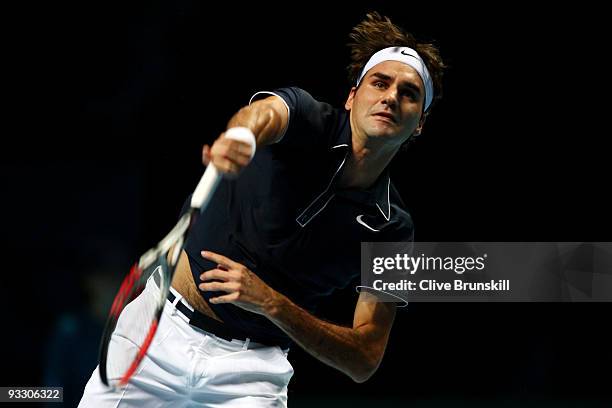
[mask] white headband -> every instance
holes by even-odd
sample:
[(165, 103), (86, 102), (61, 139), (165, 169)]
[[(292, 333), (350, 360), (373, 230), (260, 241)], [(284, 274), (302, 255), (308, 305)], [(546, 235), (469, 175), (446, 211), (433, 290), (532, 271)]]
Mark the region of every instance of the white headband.
[(388, 47), (377, 52), (371, 57), (364, 67), (357, 82), (357, 87), (365, 75), (371, 68), (380, 63), (386, 61), (398, 61), (406, 64), (415, 69), (421, 78), (425, 87), (425, 105), (424, 110), (426, 111), (429, 107), (433, 99), (433, 84), (428, 70), (424, 62), (417, 52), (413, 49), (408, 47)]

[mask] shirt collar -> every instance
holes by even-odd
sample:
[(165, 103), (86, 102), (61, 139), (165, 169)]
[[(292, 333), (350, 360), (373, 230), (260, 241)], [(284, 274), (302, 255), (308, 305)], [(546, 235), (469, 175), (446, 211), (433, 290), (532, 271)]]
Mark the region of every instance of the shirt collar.
[(336, 195), (341, 195), (353, 201), (371, 206), (378, 210), (388, 222), (390, 218), (390, 181), (388, 168), (386, 168), (371, 187), (365, 190), (337, 189), (337, 181), (349, 155), (352, 151), (351, 132), (347, 114), (347, 120), (343, 121), (343, 127), (337, 132), (338, 136), (330, 147), (329, 152), (332, 158), (334, 172), (326, 188), (300, 213), (296, 219), (297, 223), (302, 227), (304, 227), (325, 208), (332, 198)]
[[(337, 193), (352, 199), (377, 207), (380, 212), (388, 222), (390, 218), (390, 176), (388, 166), (381, 174), (372, 186), (365, 190), (338, 190)], [(348, 155), (352, 153), (352, 135), (347, 113), (347, 118), (345, 122), (342, 131), (338, 132), (338, 136), (335, 142), (329, 150), (336, 156), (337, 162), (341, 170), (344, 165)]]
[(340, 195), (359, 202), (375, 207), (383, 216), (388, 221), (390, 218), (390, 178), (388, 169), (385, 169), (383, 172), (370, 188), (363, 190), (351, 189), (341, 190), (337, 190), (336, 194)]

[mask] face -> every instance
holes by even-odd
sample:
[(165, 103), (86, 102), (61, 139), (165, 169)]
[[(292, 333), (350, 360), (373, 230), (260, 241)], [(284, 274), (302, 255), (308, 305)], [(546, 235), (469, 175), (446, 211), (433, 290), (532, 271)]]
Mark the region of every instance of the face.
[(369, 70), (361, 81), (359, 88), (352, 87), (345, 105), (346, 109), (351, 111), (350, 115), (351, 125), (353, 132), (369, 138), (383, 138), (400, 145), (412, 135), (420, 134), (425, 118), (422, 114), (425, 94), (423, 82), (417, 72), (412, 67), (397, 61), (385, 61), (376, 65)]

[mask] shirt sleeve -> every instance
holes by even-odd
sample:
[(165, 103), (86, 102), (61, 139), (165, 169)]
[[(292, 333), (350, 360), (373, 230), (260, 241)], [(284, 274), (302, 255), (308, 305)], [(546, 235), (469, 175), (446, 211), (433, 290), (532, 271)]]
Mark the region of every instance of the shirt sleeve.
[(289, 87), (287, 88), (282, 88), (271, 91), (258, 92), (251, 98), (250, 102), (273, 95), (281, 98), (287, 107), (289, 114), (287, 127), (280, 140), (275, 142), (281, 145), (309, 150), (314, 150), (321, 147), (329, 145), (330, 141), (331, 133), (330, 129), (333, 122), (335, 113), (333, 107), (326, 103), (318, 101), (310, 94), (304, 90), (296, 87)]

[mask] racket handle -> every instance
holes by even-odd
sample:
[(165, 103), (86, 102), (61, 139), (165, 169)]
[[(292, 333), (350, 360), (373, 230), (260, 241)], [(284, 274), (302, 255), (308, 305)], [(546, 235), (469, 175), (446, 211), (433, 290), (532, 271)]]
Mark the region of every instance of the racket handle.
[[(199, 208), (201, 212), (206, 208), (222, 176), (213, 164), (209, 163), (192, 196), (191, 203), (191, 208)], [(229, 129), (225, 132), (224, 137), (244, 142), (251, 145), (251, 158), (254, 156), (256, 148), (256, 142), (255, 137), (251, 130), (245, 127), (234, 127)]]

